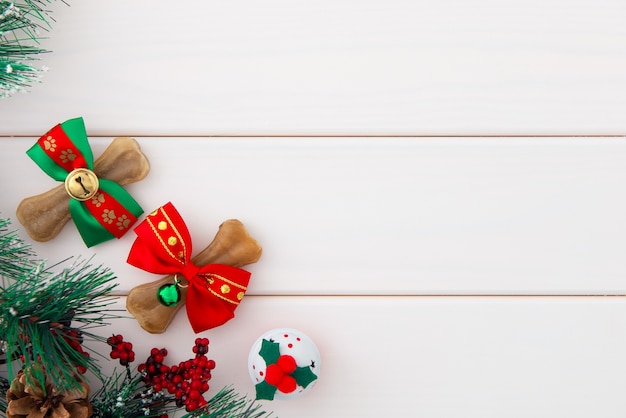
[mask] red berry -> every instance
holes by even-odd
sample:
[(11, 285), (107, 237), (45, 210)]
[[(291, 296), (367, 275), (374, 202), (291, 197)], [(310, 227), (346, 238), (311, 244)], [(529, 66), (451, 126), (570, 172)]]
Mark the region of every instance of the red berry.
[(186, 403), (186, 410), (187, 412), (191, 412), (195, 411), (198, 407), (198, 403), (195, 401), (191, 400)]
[(199, 390), (195, 389), (191, 389), (189, 392), (189, 399), (194, 400), (198, 400), (202, 396)]
[(271, 385), (276, 386), (278, 385), (285, 375), (282, 369), (276, 364), (272, 364), (266, 368), (266, 372), (265, 381)]
[(285, 374), (289, 374), (293, 373), (296, 369), (297, 365), (295, 360), (292, 356), (288, 355), (281, 355), (278, 359), (277, 361), (277, 365), (282, 369)]
[(284, 378), (278, 383), (277, 388), (280, 392), (285, 393), (290, 393), (296, 390), (297, 384), (296, 379), (291, 376), (284, 376)]

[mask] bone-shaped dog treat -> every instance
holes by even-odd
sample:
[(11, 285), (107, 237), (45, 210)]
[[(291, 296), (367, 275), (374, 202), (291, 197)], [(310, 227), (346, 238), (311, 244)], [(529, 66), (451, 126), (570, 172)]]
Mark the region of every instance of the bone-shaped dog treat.
[[(68, 205), (70, 197), (62, 184), (46, 192), (38, 195), (26, 198), (20, 203), (16, 211), (17, 218), (33, 240), (42, 242), (50, 240), (56, 236), (71, 218), (70, 210)], [(149, 164), (147, 159), (141, 151), (138, 143), (133, 138), (119, 137), (114, 140), (94, 163), (94, 172), (98, 177), (114, 181), (120, 185), (124, 185), (142, 180), (149, 173)]]
[[(221, 224), (218, 231), (212, 242), (191, 260), (196, 266), (203, 266), (209, 264), (223, 264), (235, 267), (239, 267), (256, 262), (260, 258), (262, 250), (259, 244), (250, 236), (241, 222), (237, 220), (228, 220)], [(181, 287), (181, 299), (179, 303), (171, 307), (164, 306), (157, 298), (157, 293), (162, 286), (175, 281), (173, 274), (159, 280), (132, 288), (128, 296), (126, 306), (128, 311), (135, 317), (142, 328), (151, 333), (163, 333), (167, 328), (180, 308), (184, 305), (187, 294), (187, 287)]]

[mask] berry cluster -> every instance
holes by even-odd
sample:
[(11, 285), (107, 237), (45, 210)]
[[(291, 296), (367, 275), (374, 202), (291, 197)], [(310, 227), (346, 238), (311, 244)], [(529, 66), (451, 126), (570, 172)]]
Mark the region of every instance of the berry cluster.
[(146, 361), (138, 366), (138, 371), (143, 373), (143, 380), (145, 383), (153, 385), (156, 392), (160, 391), (163, 387), (157, 387), (155, 383), (161, 376), (169, 372), (170, 370), (169, 366), (163, 364), (164, 359), (168, 353), (165, 348), (160, 349), (152, 347), (150, 355), (146, 360)]
[(113, 335), (107, 339), (107, 344), (111, 346), (111, 350), (110, 357), (113, 359), (119, 359), (119, 361), (122, 366), (126, 366), (135, 360), (135, 354), (132, 349), (133, 347), (132, 343), (124, 341), (123, 336), (118, 334), (119, 335)]
[(177, 407), (185, 406), (187, 412), (191, 412), (206, 405), (207, 402), (203, 395), (209, 388), (208, 382), (211, 378), (211, 372), (215, 367), (215, 361), (207, 358), (209, 341), (205, 338), (197, 338), (192, 351), (196, 354), (195, 358), (180, 362), (177, 366), (169, 367), (162, 362), (167, 355), (167, 350), (154, 348), (145, 363), (139, 365), (138, 370), (143, 373), (145, 383), (152, 386), (156, 392), (165, 390), (175, 397)]
[(297, 388), (297, 383), (295, 379), (291, 374), (296, 370), (297, 366), (295, 359), (289, 355), (281, 355), (275, 364), (267, 365), (265, 380), (269, 384), (276, 387), (280, 392), (287, 393), (293, 392)]

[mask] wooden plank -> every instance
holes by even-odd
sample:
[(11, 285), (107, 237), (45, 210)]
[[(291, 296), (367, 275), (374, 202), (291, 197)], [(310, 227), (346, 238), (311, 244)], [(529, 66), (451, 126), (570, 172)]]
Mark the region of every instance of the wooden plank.
[[(626, 348), (624, 333), (626, 306), (624, 298), (579, 297), (295, 297), (246, 297), (238, 309), (236, 318), (222, 327), (200, 334), (211, 339), (209, 355), (218, 363), (211, 382), (213, 390), (232, 383), (240, 393), (255, 393), (246, 369), (248, 352), (256, 338), (269, 329), (286, 326), (298, 328), (313, 338), (320, 350), (322, 358), (320, 379), (311, 392), (297, 400), (265, 403), (279, 417), (357, 416), (366, 418), (386, 416), (405, 417), (419, 416), (438, 417), (499, 418), (504, 416), (514, 418), (563, 416), (586, 418), (592, 416), (615, 418), (623, 416), (626, 406), (624, 398), (626, 365), (622, 354)], [(153, 346), (168, 347), (170, 363), (188, 359), (194, 337), (182, 312), (167, 332), (158, 336), (144, 334), (133, 321), (119, 320), (104, 332), (119, 332), (133, 340), (139, 359)]]
[(626, 130), (626, 99), (622, 93), (626, 88), (626, 3), (620, 0), (546, 1), (487, 0), (427, 2), (404, 0), (319, 0), (311, 3), (285, 0), (224, 2), (213, 0), (193, 0), (180, 7), (163, 0), (111, 1), (80, 0), (67, 7), (59, 1), (52, 5), (55, 21), (44, 46), (53, 52), (42, 57), (41, 64), (51, 68), (31, 93), (0, 102), (0, 134), (38, 134), (52, 123), (78, 115), (86, 116), (91, 130), (101, 135), (320, 134), (403, 134), (438, 135), (497, 134), (623, 134)]
[[(622, 261), (626, 248), (626, 194), (626, 142), (618, 138), (170, 138), (138, 138), (151, 164), (151, 173), (143, 182), (127, 187), (148, 212), (171, 200), (183, 215), (192, 233), (196, 252), (208, 244), (222, 220), (240, 218), (265, 249), (261, 261), (250, 268), (254, 276), (249, 290), (251, 294), (277, 295), (308, 294), (625, 294), (626, 267)], [(45, 191), (55, 184), (23, 153), (36, 139), (4, 139), (0, 143), (0, 174), (3, 179), (1, 213), (12, 215), (22, 198)], [(120, 278), (120, 293), (155, 277), (124, 263), (134, 236), (128, 233), (120, 242), (108, 242), (87, 251), (72, 224), (67, 225), (55, 240), (34, 246), (39, 253), (54, 261), (72, 254), (96, 255), (96, 259), (112, 267)], [(101, 153), (111, 138), (94, 138), (95, 156)]]

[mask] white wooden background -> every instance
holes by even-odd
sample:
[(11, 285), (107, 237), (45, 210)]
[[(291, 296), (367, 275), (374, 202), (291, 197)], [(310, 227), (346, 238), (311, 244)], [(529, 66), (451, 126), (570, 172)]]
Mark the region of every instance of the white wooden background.
[[(301, 400), (264, 403), (280, 417), (623, 417), (626, 413), (626, 299), (626, 218), (626, 94), (626, 3), (617, 0), (543, 1), (384, 1), (380, 0), (246, 1), (81, 0), (52, 6), (55, 21), (44, 46), (54, 51), (41, 58), (50, 71), (29, 93), (0, 101), (1, 215), (12, 216), (20, 200), (55, 185), (23, 153), (38, 137), (57, 122), (83, 115), (97, 156), (116, 135), (137, 137), (152, 166), (148, 178), (128, 187), (147, 212), (171, 199), (188, 223), (197, 251), (208, 244), (221, 220), (240, 218), (265, 249), (261, 260), (253, 266), (251, 286), (233, 321), (207, 333), (217, 365), (212, 387), (233, 384), (241, 392), (254, 393), (246, 371), (248, 349), (259, 335), (273, 327), (298, 327), (319, 345), (324, 364), (317, 386)], [(110, 266), (119, 277), (120, 307), (129, 288), (157, 277), (124, 264), (133, 235), (87, 250), (70, 223), (53, 242), (33, 244), (39, 254), (53, 262), (78, 253)], [(132, 319), (119, 320), (103, 331), (131, 335), (139, 351), (167, 345), (172, 362), (187, 358), (194, 337), (182, 311), (165, 335), (145, 334)]]

